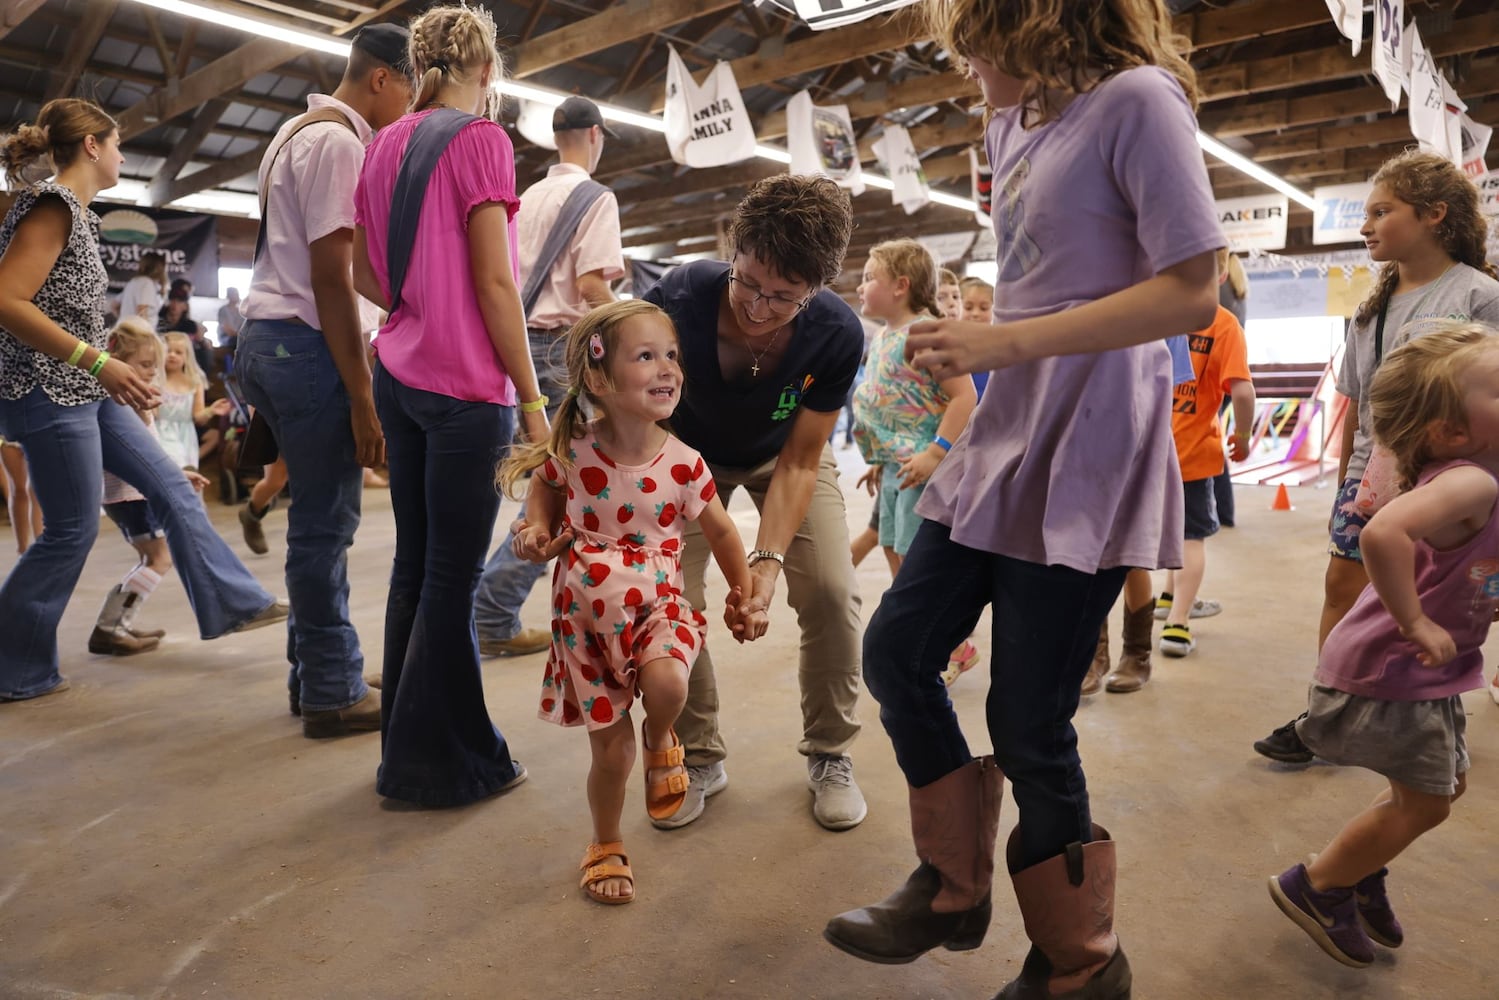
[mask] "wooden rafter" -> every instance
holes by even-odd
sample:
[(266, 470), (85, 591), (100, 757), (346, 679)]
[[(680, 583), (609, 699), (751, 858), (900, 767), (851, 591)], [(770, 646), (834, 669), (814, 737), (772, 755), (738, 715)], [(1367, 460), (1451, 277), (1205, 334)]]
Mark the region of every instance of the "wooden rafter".
[(63, 61), (54, 72), (44, 95), (43, 103), (72, 93), (96, 47), (103, 36), (116, 6), (116, 0), (97, 0), (91, 4), (78, 24), (72, 32), (68, 52)]
[(46, 0), (0, 0), (0, 39), (8, 35), (41, 7)]
[(516, 50), (512, 74), (518, 78), (525, 78), (566, 63), (573, 63), (585, 56), (632, 40), (654, 34), (686, 21), (737, 5), (737, 0), (630, 0), (630, 2), (610, 4), (604, 11), (528, 41)]
[(226, 98), (219, 98), (205, 104), (197, 113), (183, 136), (172, 148), (148, 190), (149, 204), (158, 207), (166, 203), (168, 194), (180, 171), (191, 160), (228, 108), (231, 101)]

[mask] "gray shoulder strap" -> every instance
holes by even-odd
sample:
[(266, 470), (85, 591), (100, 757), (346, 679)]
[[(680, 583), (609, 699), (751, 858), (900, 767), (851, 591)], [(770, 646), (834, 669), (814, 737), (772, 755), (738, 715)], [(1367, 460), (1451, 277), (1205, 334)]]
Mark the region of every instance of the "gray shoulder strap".
[(449, 108), (441, 108), (430, 113), (413, 131), (403, 152), (392, 197), (391, 211), (388, 222), (386, 255), (390, 287), (390, 304), (392, 314), (400, 306), (402, 289), (412, 253), (428, 182), (448, 145), (464, 127), (476, 120), (476, 116)]
[(523, 311), (529, 317), (553, 267), (575, 234), (584, 216), (596, 201), (610, 189), (591, 179), (585, 179), (571, 191), (543, 245), (536, 262), (530, 262), (530, 270), (522, 290)]

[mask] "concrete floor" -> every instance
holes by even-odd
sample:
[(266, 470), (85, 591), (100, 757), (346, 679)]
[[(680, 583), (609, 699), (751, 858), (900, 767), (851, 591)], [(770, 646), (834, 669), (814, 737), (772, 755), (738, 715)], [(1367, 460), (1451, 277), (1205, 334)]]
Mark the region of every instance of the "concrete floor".
[[(177, 581), (165, 585), (144, 616), (172, 631), (160, 651), (128, 659), (88, 657), (83, 646), (100, 600), (130, 559), (107, 522), (62, 630), (70, 692), (0, 709), (0, 997), (356, 997), (987, 998), (1018, 970), (1027, 943), (1004, 883), (984, 948), (964, 954), (938, 952), (901, 968), (868, 965), (833, 951), (819, 936), (829, 915), (883, 896), (913, 867), (902, 780), (871, 701), (861, 703), (866, 731), (853, 750), (870, 817), (855, 831), (828, 834), (812, 822), (798, 737), (794, 626), (783, 605), (767, 640), (752, 646), (717, 645), (731, 785), (693, 826), (668, 834), (649, 827), (633, 783), (625, 822), (640, 898), (630, 907), (602, 908), (579, 896), (575, 868), (589, 831), (582, 785), (589, 755), (582, 735), (534, 719), (542, 657), (486, 663), (488, 706), (532, 776), (512, 794), (460, 810), (428, 812), (388, 808), (373, 792), (378, 737), (308, 742), (286, 709), (281, 637), (272, 629), (200, 644)], [(1120, 843), (1118, 927), (1136, 973), (1136, 1000), (1351, 997), (1474, 1000), (1499, 996), (1491, 966), (1499, 948), (1499, 869), (1491, 836), (1499, 818), (1488, 766), (1499, 754), (1499, 709), (1481, 692), (1467, 697), (1475, 781), (1448, 824), (1415, 845), (1397, 865), (1390, 886), (1409, 941), (1362, 972), (1327, 959), (1269, 901), (1264, 880), (1323, 844), (1382, 784), (1367, 771), (1275, 766), (1253, 755), (1249, 743), (1299, 710), (1312, 665), (1328, 491), (1294, 490), (1295, 512), (1271, 513), (1269, 491), (1240, 487), (1240, 525), (1210, 542), (1209, 592), (1229, 610), (1200, 624), (1197, 655), (1158, 665), (1156, 680), (1140, 694), (1097, 696), (1077, 717), (1095, 812)], [(376, 665), (392, 529), (387, 493), (372, 492), (353, 559), (354, 616)], [(232, 510), (212, 505), (213, 519), (270, 589), (278, 590), (285, 518), (268, 519), (274, 554), (256, 558), (244, 550)], [(953, 691), (973, 744), (982, 747), (983, 679), (970, 673)], [(868, 609), (888, 582), (878, 553), (859, 570)], [(546, 597), (538, 587), (527, 617), (541, 624)], [(850, 518), (861, 524), (870, 501), (856, 497)], [(751, 521), (743, 498), (734, 507), (743, 527)]]

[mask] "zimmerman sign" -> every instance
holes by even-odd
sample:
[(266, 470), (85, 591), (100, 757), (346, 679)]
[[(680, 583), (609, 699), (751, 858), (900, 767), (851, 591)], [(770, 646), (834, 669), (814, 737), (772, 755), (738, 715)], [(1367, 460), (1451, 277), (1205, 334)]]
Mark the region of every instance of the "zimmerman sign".
[(1314, 212), (1313, 243), (1320, 245), (1362, 241), (1360, 230), (1364, 222), (1364, 208), (1372, 187), (1368, 182), (1320, 187), (1314, 189), (1314, 196), (1317, 206)]
[(1230, 249), (1237, 252), (1252, 249), (1273, 250), (1283, 248), (1286, 240), (1288, 199), (1281, 195), (1221, 199), (1216, 202), (1219, 220)]

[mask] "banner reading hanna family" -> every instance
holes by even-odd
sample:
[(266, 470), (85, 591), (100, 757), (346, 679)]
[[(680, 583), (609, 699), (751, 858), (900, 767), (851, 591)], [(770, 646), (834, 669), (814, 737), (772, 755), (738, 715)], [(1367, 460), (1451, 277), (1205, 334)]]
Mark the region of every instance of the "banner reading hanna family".
[(669, 47), (666, 93), (663, 120), (669, 151), (674, 162), (694, 168), (720, 166), (742, 161), (754, 155), (756, 140), (731, 67), (725, 62), (719, 61), (701, 85), (695, 82), (674, 47)]
[(169, 279), (185, 278), (193, 283), (197, 294), (214, 296), (218, 294), (219, 249), (216, 216), (143, 208), (109, 208), (100, 204), (100, 255), (108, 271), (111, 289), (117, 290), (137, 272), (142, 254), (154, 250), (165, 254)]

